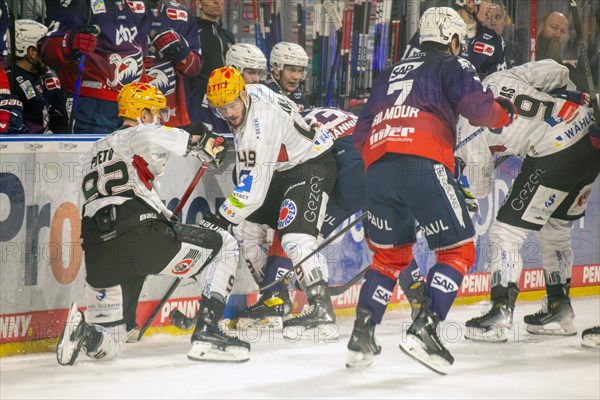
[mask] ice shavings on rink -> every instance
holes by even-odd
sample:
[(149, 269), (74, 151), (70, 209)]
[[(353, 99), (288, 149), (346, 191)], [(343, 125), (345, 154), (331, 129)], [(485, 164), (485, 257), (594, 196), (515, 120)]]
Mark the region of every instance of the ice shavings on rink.
[(338, 343), (292, 342), (284, 340), (280, 332), (246, 335), (253, 344), (250, 361), (239, 364), (202, 363), (190, 361), (185, 357), (190, 347), (189, 336), (151, 335), (138, 344), (128, 344), (118, 359), (106, 362), (92, 361), (82, 354), (74, 367), (62, 367), (57, 364), (55, 354), (50, 353), (0, 358), (0, 399), (18, 398), (70, 399), (93, 398), (230, 398), (459, 398), (519, 398), (523, 399), (578, 398), (600, 399), (600, 349), (581, 348), (581, 333), (584, 329), (600, 323), (600, 296), (572, 298), (578, 336), (565, 337), (531, 336), (525, 330), (522, 316), (539, 310), (539, 302), (518, 302), (515, 312), (516, 327), (508, 332), (509, 342), (504, 344), (485, 344), (469, 342), (463, 338), (464, 322), (484, 311), (487, 305), (454, 306), (441, 330), (448, 348), (456, 359), (447, 376), (437, 375), (403, 354), (398, 345), (409, 323), (409, 313), (405, 309), (389, 311), (375, 333), (383, 349), (370, 368), (355, 371), (345, 368), (346, 346), (353, 324), (353, 317), (338, 318), (340, 337)]

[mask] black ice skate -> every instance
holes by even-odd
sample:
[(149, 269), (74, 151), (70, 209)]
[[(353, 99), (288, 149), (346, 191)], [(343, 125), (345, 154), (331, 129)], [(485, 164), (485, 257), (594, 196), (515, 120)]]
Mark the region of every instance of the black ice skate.
[(347, 347), (348, 351), (346, 362), (346, 367), (350, 368), (365, 367), (370, 366), (373, 362), (375, 355), (381, 354), (381, 347), (377, 344), (374, 336), (375, 324), (372, 313), (369, 309), (361, 307), (357, 307), (357, 314), (350, 340)]
[(69, 311), (62, 334), (57, 345), (57, 360), (60, 365), (73, 365), (75, 362), (84, 343), (89, 327), (85, 321), (83, 313), (77, 309), (76, 303), (73, 302)]
[(404, 341), (400, 343), (400, 349), (409, 356), (418, 361), (438, 374), (447, 375), (447, 369), (454, 363), (454, 358), (445, 347), (437, 335), (438, 319), (437, 315), (429, 309), (429, 301), (422, 304), (421, 310), (412, 324), (408, 329)]
[(583, 331), (582, 336), (582, 347), (600, 347), (600, 326), (594, 326), (596, 327), (589, 328)]
[(195, 329), (192, 335), (192, 347), (188, 353), (188, 359), (195, 361), (241, 362), (249, 360), (250, 344), (235, 337), (228, 335), (222, 331), (219, 322), (225, 307), (225, 303), (213, 298), (205, 298), (201, 300), (199, 315)]
[(519, 289), (515, 284), (510, 283), (508, 287), (494, 286), (491, 293), (492, 301), (492, 307), (484, 315), (470, 319), (465, 323), (466, 329), (465, 338), (469, 340), (494, 343), (500, 343), (507, 342), (507, 329), (513, 327), (513, 313)]
[(241, 311), (238, 316), (237, 325), (238, 329), (243, 329), (248, 326), (259, 326), (280, 329), (283, 327), (283, 321), (285, 302), (280, 296), (278, 292), (267, 292), (259, 294), (260, 296), (255, 304)]
[(314, 329), (314, 338), (317, 342), (321, 340), (327, 342), (339, 340), (338, 328), (335, 322), (335, 316), (326, 281), (318, 281), (318, 282), (306, 288), (305, 292), (308, 302), (308, 304), (300, 315), (292, 318), (284, 322), (283, 336), (291, 340), (299, 340), (305, 338), (314, 339), (305, 335), (305, 331)]
[(526, 331), (532, 334), (566, 336), (576, 335), (577, 331), (573, 323), (575, 316), (573, 309), (571, 305), (570, 298), (565, 296), (555, 297), (545, 296), (542, 302), (542, 309), (536, 313), (525, 316), (523, 321), (527, 324)]

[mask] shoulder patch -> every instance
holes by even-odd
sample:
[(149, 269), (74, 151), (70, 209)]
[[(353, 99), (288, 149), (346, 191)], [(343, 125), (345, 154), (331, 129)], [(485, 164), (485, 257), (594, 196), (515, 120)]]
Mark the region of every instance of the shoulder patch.
[(495, 48), (493, 45), (484, 43), (482, 42), (475, 42), (473, 45), (473, 50), (474, 52), (490, 56), (494, 54)]
[[(91, 7), (92, 13), (95, 14), (106, 13), (106, 6), (104, 0), (92, 0)], [(69, 4), (70, 6), (71, 0), (62, 0), (64, 1), (60, 4), (67, 8)], [(66, 5), (62, 5), (65, 4), (66, 2)]]
[(167, 8), (166, 12), (169, 19), (174, 20), (178, 20), (187, 21), (188, 19), (188, 13), (184, 10), (172, 8)]
[(468, 60), (464, 58), (460, 57), (457, 58), (459, 59), (457, 59), (463, 69), (467, 70), (471, 70), (475, 71), (475, 69), (471, 62)]

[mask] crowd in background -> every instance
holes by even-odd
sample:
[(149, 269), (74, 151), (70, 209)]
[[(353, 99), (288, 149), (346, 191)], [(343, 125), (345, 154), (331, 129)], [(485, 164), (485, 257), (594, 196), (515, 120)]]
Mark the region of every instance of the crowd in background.
[[(123, 85), (138, 80), (152, 83), (167, 96), (169, 111), (167, 125), (184, 127), (199, 120), (218, 130), (218, 121), (208, 106), (205, 95), (208, 76), (213, 69), (225, 65), (226, 52), (239, 38), (222, 25), (226, 0), (202, 0), (173, 2), (162, 0), (92, 2), (85, 0), (60, 1), (54, 0), (0, 2), (0, 132), (17, 133), (111, 133), (122, 123), (117, 115), (116, 96)], [(454, 5), (470, 29), (487, 29), (481, 35), (485, 39), (492, 31), (499, 35), (501, 43), (493, 52), (504, 61), (492, 63), (508, 68), (531, 60), (529, 30), (522, 28), (516, 29), (504, 5), (508, 1), (472, 0), (457, 0)], [(553, 11), (539, 17), (535, 59), (551, 58), (562, 63), (565, 50), (574, 39), (570, 18), (561, 12)], [(600, 39), (597, 33), (588, 47), (594, 79), (598, 83), (598, 54)], [(579, 87), (585, 80), (581, 62), (569, 61), (573, 80)], [(10, 55), (9, 32), (15, 29), (15, 53)], [(17, 17), (12, 29), (8, 5), (14, 9)], [(600, 32), (587, 24), (586, 31)], [(600, 10), (595, 20), (600, 22)], [(476, 5), (480, 11), (472, 13)]]

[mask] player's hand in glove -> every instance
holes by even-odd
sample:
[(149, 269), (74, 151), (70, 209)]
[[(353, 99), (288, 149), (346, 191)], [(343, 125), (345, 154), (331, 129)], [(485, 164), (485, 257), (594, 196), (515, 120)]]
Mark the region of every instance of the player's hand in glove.
[(152, 44), (151, 44), (155, 51), (162, 59), (176, 61), (182, 60), (187, 58), (190, 52), (189, 46), (186, 40), (177, 33), (173, 29), (169, 28), (155, 34), (152, 40)]
[(504, 110), (506, 114), (500, 122), (499, 126), (493, 128), (489, 128), (492, 133), (499, 134), (502, 132), (503, 128), (508, 126), (513, 123), (514, 120), (518, 117), (518, 113), (516, 108), (514, 104), (509, 100), (505, 98), (501, 97), (497, 97), (495, 100)]
[(212, 230), (218, 231), (222, 230), (225, 231), (229, 231), (229, 227), (231, 226), (231, 223), (220, 215), (217, 210), (217, 213), (215, 214), (208, 212), (204, 214), (202, 219), (199, 223), (199, 225)]
[(23, 105), (16, 95), (0, 95), (0, 133), (27, 133), (30, 131), (24, 121), (23, 110)]
[(198, 157), (203, 163), (207, 163), (217, 167), (222, 163), (226, 156), (228, 148), (228, 144), (226, 140), (211, 131), (203, 124), (199, 122), (192, 125), (187, 131), (192, 135), (192, 140), (199, 139), (194, 143), (190, 144), (188, 148), (188, 154)]
[(588, 133), (593, 146), (599, 149), (600, 149), (600, 127), (597, 123), (590, 125), (589, 131)]
[(67, 33), (63, 38), (61, 49), (65, 59), (74, 60), (82, 56), (80, 55), (93, 53), (96, 47), (97, 40), (97, 36), (100, 32), (100, 31), (97, 25), (84, 25), (84, 26), (74, 29)]

